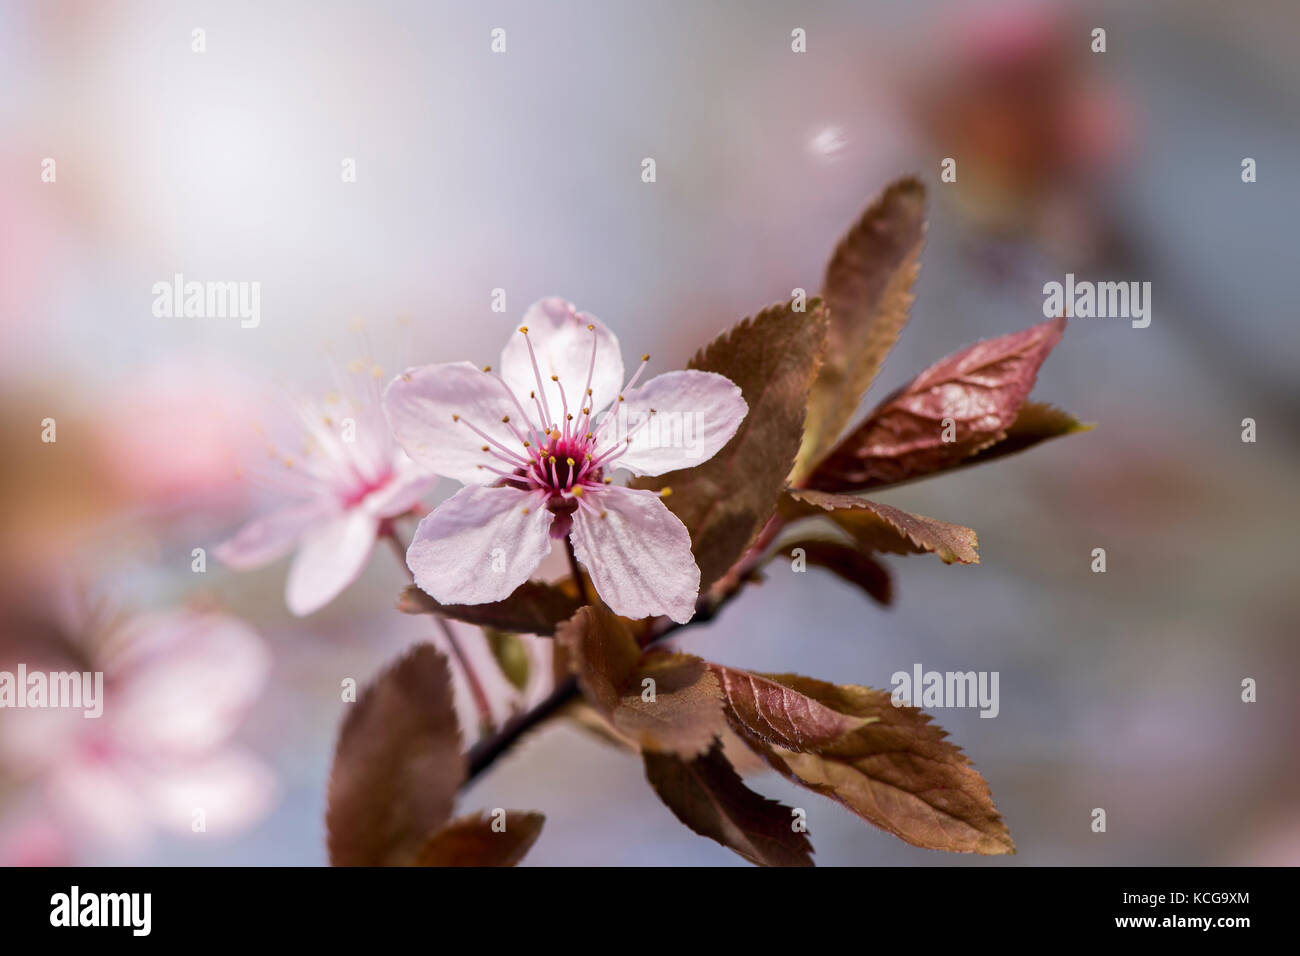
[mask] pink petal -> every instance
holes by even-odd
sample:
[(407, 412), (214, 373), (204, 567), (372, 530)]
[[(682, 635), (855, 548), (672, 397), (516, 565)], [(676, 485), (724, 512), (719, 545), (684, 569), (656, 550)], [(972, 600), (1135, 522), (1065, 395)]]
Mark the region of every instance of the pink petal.
[(443, 604), (483, 604), (505, 599), (527, 579), (551, 550), (549, 530), (554, 516), (540, 502), (539, 495), (507, 487), (487, 488), (469, 485), (447, 500), (420, 522), (406, 558), (418, 586)]
[(578, 558), (586, 568), (601, 598), (619, 615), (634, 619), (663, 614), (682, 624), (694, 615), (701, 573), (692, 556), (689, 532), (679, 519), (669, 511), (657, 495), (612, 486), (589, 499), (596, 512), (604, 511), (604, 518), (584, 507), (575, 514), (571, 538)]
[[(659, 475), (669, 471), (697, 466), (715, 455), (734, 435), (749, 409), (739, 387), (722, 375), (693, 370), (667, 372), (625, 393), (625, 401), (610, 411), (620, 415), (607, 434), (615, 438), (631, 437), (631, 444), (613, 465), (643, 475)], [(637, 425), (648, 417), (650, 421), (638, 429)]]
[(494, 376), (466, 362), (411, 368), (390, 382), (383, 396), (384, 408), (395, 437), (412, 459), (430, 472), (471, 484), (489, 484), (500, 476), (478, 467), (483, 464), (509, 471), (511, 467), (482, 447), (491, 443), (468, 426), (472, 425), (515, 455), (523, 447), (502, 419), (505, 415), (517, 420), (519, 413), (506, 387)]
[(231, 538), (217, 546), (214, 553), (222, 563), (235, 570), (248, 570), (267, 564), (289, 552), (306, 529), (321, 518), (329, 509), (328, 502), (317, 500), (283, 507), (251, 521)]
[(380, 518), (394, 517), (408, 512), (435, 487), (439, 479), (436, 475), (430, 475), (404, 453), (399, 452), (400, 459), (395, 467), (393, 476), (386, 484), (367, 495), (362, 503), (363, 507), (372, 514)]
[(259, 636), (240, 621), (223, 615), (183, 611), (151, 614), (133, 620), (124, 635), (129, 645), (114, 661), (104, 711), (117, 747), (150, 758), (185, 756), (209, 750), (227, 740), (263, 689), (270, 667), (270, 654)]
[[(603, 324), (589, 313), (577, 312), (572, 304), (560, 298), (548, 298), (531, 305), (521, 324), (529, 329), (527, 337), (515, 330), (501, 353), (501, 376), (524, 401), (538, 386), (528, 347), (530, 341), (538, 363), (552, 420), (538, 425), (562, 424), (561, 384), (570, 411), (576, 417), (581, 409), (594, 401), (593, 413), (613, 403), (624, 382), (624, 369), (617, 337)], [(595, 343), (595, 366), (591, 381), (592, 396), (589, 400), (585, 393)], [(526, 406), (531, 417), (537, 418), (536, 405), (531, 403)], [(559, 384), (551, 381), (552, 374), (559, 377)]]
[(286, 602), (293, 615), (304, 616), (313, 613), (326, 605), (358, 577), (372, 552), (378, 528), (378, 520), (363, 509), (355, 508), (310, 531), (304, 538), (290, 569), (286, 589)]
[(142, 798), (148, 801), (151, 820), (157, 826), (184, 833), (191, 833), (195, 810), (202, 810), (206, 835), (223, 835), (238, 831), (259, 820), (271, 809), (277, 793), (276, 778), (267, 766), (249, 753), (233, 748), (225, 748), (197, 760), (144, 768), (137, 775)]
[(138, 850), (149, 842), (151, 835), (151, 822), (141, 794), (116, 760), (79, 759), (61, 764), (45, 781), (45, 793), (48, 806), (61, 818), (67, 820), (78, 834), (123, 851)]

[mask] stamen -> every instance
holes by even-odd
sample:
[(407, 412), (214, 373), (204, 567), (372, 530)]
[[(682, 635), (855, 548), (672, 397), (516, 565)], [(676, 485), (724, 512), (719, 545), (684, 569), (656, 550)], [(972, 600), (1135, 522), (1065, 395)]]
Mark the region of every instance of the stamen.
[[(530, 417), (525, 410), (518, 397), (499, 374), (491, 373), (490, 366), (483, 370), (490, 373), (506, 393), (516, 408), (525, 424), (529, 435), (535, 439), (540, 430), (533, 423)], [(522, 440), (523, 436), (515, 433)]]
[[(599, 337), (595, 332), (594, 324), (588, 324), (587, 329), (593, 333), (593, 342), (586, 384), (584, 387), (584, 393), (589, 399), (592, 395), (591, 385), (593, 380)], [(594, 403), (589, 401), (588, 406), (584, 411), (588, 418), (588, 422), (584, 426), (585, 429), (589, 424), (591, 408)]]
[(567, 398), (562, 383), (560, 383), (558, 375), (552, 375), (551, 379), (559, 388), (562, 405), (562, 411), (565, 421), (563, 436), (566, 440), (569, 436), (568, 429), (568, 421), (572, 421), (572, 415), (568, 413)]
[(527, 465), (526, 460), (471, 423), (466, 420), (462, 420), (458, 414), (453, 414), (453, 421), (463, 423), (485, 441), (505, 454), (506, 460), (515, 465)]
[(537, 385), (537, 391), (541, 393), (540, 397), (542, 409), (544, 413), (543, 425), (551, 421), (551, 416), (539, 367), (531, 342), (528, 336), (528, 326), (521, 326), (520, 331), (525, 337)]
[(632, 429), (628, 433), (622, 442), (615, 444), (599, 455), (592, 467), (600, 467), (615, 460), (627, 452), (634, 436), (648, 424), (656, 413), (655, 409), (650, 409), (648, 415)]
[(532, 490), (536, 490), (544, 486), (534, 477), (526, 473), (522, 475), (518, 474), (513, 471), (508, 472), (488, 465), (479, 464), (476, 467), (490, 472), (512, 481), (526, 481), (532, 486)]

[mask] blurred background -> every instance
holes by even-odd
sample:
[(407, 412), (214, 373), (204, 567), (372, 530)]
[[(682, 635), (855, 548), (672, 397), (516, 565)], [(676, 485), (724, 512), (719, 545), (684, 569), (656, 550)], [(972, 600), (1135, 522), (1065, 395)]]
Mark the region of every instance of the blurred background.
[[(614, 3), (5, 2), (0, 7), (0, 590), (3, 661), (105, 671), (113, 720), (0, 710), (0, 863), (322, 864), (325, 784), (347, 676), (364, 682), (431, 625), (391, 610), (405, 575), (389, 550), (377, 550), (361, 580), (321, 612), (299, 619), (284, 608), (286, 561), (236, 575), (210, 557), (214, 546), (279, 499), (239, 475), (290, 410), (284, 396), (327, 392), (331, 355), (384, 368), (466, 359), (490, 364), (529, 302), (556, 293), (599, 316), (658, 372), (679, 366), (713, 334), (800, 286), (815, 292), (834, 242), (887, 180), (914, 171), (931, 186), (931, 221), (912, 318), (867, 403), (960, 346), (1042, 321), (1043, 283), (1076, 276), (1152, 283), (1152, 325), (1077, 318), (1044, 367), (1034, 394), (1099, 427), (1016, 457), (887, 493), (882, 500), (978, 530), (982, 564), (949, 567), (928, 556), (891, 559), (897, 602), (886, 611), (831, 576), (776, 574), (710, 626), (690, 630), (684, 648), (727, 664), (884, 687), (897, 669), (1000, 671), (1001, 713), (934, 712), (987, 779), (1020, 850), (1015, 858), (973, 859), (914, 849), (769, 774), (750, 785), (806, 812), (821, 865), (1279, 864), (1300, 862), (1295, 542), (1299, 339), (1293, 301), (1300, 6), (1283, 3), (662, 2)], [(738, 857), (683, 828), (645, 785), (640, 762), (569, 724), (533, 734), (471, 789), (461, 806), (538, 808), (548, 820), (527, 864), (745, 865)], [(261, 323), (154, 316), (152, 286), (174, 277), (261, 283)], [(500, 715), (518, 703), (498, 679), (490, 688)], [(957, 158), (958, 182), (939, 182), (943, 158)], [(207, 807), (207, 829), (195, 834), (187, 808)], [(1089, 571), (1095, 547), (1107, 549), (1107, 573)], [(1258, 703), (1241, 702), (1245, 677), (1258, 681)], [(1090, 52), (1093, 28), (1106, 29), (1106, 53)], [(1244, 157), (1257, 160), (1258, 182), (1242, 183)], [(1107, 810), (1107, 833), (1090, 831), (1095, 807)], [(1240, 440), (1245, 417), (1257, 420), (1258, 442)], [(57, 421), (57, 442), (41, 442), (44, 418)], [(493, 289), (506, 290), (506, 314), (491, 311)], [(807, 53), (791, 52), (794, 29), (806, 30)], [(656, 160), (656, 182), (641, 181), (643, 158)], [(542, 675), (547, 648), (529, 649)]]

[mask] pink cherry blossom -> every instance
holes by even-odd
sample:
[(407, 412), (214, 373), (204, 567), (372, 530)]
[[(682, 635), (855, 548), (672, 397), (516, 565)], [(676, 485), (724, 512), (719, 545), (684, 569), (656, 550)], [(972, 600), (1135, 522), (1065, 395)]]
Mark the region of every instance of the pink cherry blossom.
[(273, 446), (270, 450), (275, 472), (262, 480), (283, 493), (288, 499), (280, 508), (250, 522), (215, 551), (222, 563), (239, 570), (262, 566), (297, 548), (286, 585), (286, 604), (298, 616), (311, 614), (329, 603), (362, 573), (385, 521), (410, 511), (438, 480), (417, 465), (395, 443), (382, 413), (379, 392), (380, 369), (365, 363), (355, 363), (343, 381), (342, 394), (333, 394), (322, 403), (306, 402), (297, 407), (306, 442), (301, 456), (289, 454)]
[(613, 485), (610, 472), (617, 467), (638, 475), (656, 475), (700, 464), (718, 452), (733, 436), (748, 410), (739, 388), (724, 376), (700, 371), (672, 371), (637, 386), (649, 355), (626, 384), (618, 340), (598, 319), (555, 297), (535, 303), (504, 349), (499, 373), (463, 362), (413, 368), (396, 378), (384, 393), (384, 406), (396, 437), (412, 458), (435, 473), (462, 481), (466, 486), (422, 520), (406, 559), (418, 586), (445, 604), (481, 604), (505, 599), (532, 574), (556, 540), (568, 539), (603, 600), (617, 613), (632, 618), (664, 614), (681, 623), (693, 617), (700, 579), (687, 529), (654, 492)]
[[(218, 613), (183, 609), (135, 616), (104, 630), (87, 623), (87, 634), (74, 639), (81, 648), (79, 662), (62, 659), (59, 668), (85, 668), (103, 673), (102, 713), (87, 719), (79, 709), (27, 709), (10, 711), (0, 726), (0, 760), (14, 778), (31, 782), (40, 796), (41, 813), (29, 820), (34, 826), (53, 827), (74, 840), (82, 837), (123, 850), (141, 848), (157, 829), (191, 833), (195, 809), (203, 810), (206, 833), (233, 832), (257, 821), (270, 809), (276, 790), (274, 777), (264, 763), (232, 742), (232, 736), (265, 685), (271, 660), (262, 639), (241, 622)], [(0, 665), (12, 671), (16, 660), (32, 660), (17, 647), (0, 648)]]

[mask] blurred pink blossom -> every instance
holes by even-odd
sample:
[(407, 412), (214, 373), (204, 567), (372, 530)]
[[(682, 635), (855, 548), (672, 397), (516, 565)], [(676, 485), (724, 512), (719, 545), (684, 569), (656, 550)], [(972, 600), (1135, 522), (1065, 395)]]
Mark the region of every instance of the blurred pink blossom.
[[(260, 760), (232, 743), (230, 738), (265, 685), (270, 659), (262, 640), (240, 621), (217, 613), (183, 610), (138, 615), (91, 638), (85, 659), (51, 667), (88, 667), (104, 674), (103, 715), (87, 718), (81, 709), (15, 709), (0, 724), (0, 756), (9, 775), (34, 785), (42, 796), (42, 813), (20, 820), (5, 842), (12, 859), (41, 859), (55, 854), (41, 849), (57, 848), (50, 829), (56, 828), (76, 844), (83, 837), (121, 849), (139, 849), (156, 830), (221, 834), (236, 831), (260, 819), (271, 807), (276, 789), (272, 774)], [(11, 670), (20, 658), (9, 648), (2, 666)], [(203, 828), (195, 828), (201, 811)]]
[(438, 480), (416, 465), (395, 443), (383, 414), (378, 390), (379, 368), (358, 362), (340, 380), (341, 391), (329, 395), (324, 402), (305, 402), (297, 405), (298, 418), (306, 440), (298, 457), (273, 445), (269, 448), (272, 473), (255, 477), (288, 499), (273, 511), (248, 523), (232, 538), (221, 544), (215, 553), (224, 564), (241, 571), (262, 566), (297, 548), (286, 586), (286, 604), (298, 616), (311, 614), (329, 603), (361, 574), (387, 521), (413, 509)]

